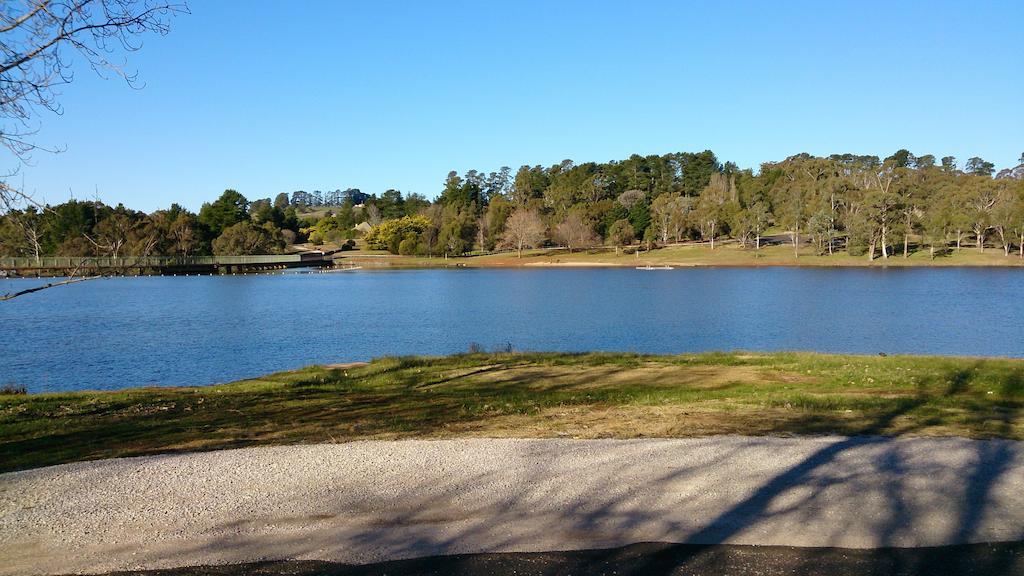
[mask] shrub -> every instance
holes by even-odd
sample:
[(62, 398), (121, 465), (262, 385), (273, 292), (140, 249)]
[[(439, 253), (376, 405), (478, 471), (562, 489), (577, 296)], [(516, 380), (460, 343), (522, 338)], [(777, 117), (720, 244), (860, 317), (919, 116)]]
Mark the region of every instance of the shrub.
[(419, 240), (417, 234), (413, 233), (408, 233), (398, 246), (398, 253), (402, 255), (414, 255), (417, 253), (419, 245)]
[(365, 238), (369, 247), (373, 249), (383, 249), (395, 254), (400, 253), (400, 246), (403, 240), (411, 233), (417, 236), (432, 225), (426, 217), (417, 215), (418, 216), (408, 216), (396, 219), (387, 220), (376, 226), (366, 234)]

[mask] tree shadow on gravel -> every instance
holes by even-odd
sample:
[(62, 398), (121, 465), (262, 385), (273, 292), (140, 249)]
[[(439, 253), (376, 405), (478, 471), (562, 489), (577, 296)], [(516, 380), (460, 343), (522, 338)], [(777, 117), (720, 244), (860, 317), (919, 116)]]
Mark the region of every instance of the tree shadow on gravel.
[[(920, 463), (902, 452), (902, 444), (873, 434), (892, 430), (903, 416), (929, 401), (923, 396), (903, 402), (864, 427), (862, 436), (821, 441), (821, 447), (755, 486), (728, 509), (704, 521), (698, 519), (686, 525), (658, 513), (660, 486), (681, 486), (727, 460), (743, 457), (742, 446), (695, 465), (670, 466), (653, 450), (645, 461), (667, 465), (664, 472), (638, 486), (621, 488), (631, 477), (631, 460), (611, 446), (587, 469), (572, 469), (571, 475), (542, 465), (537, 475), (508, 487), (499, 503), (476, 506), (464, 502), (484, 501), (483, 487), (501, 482), (508, 469), (441, 480), (421, 497), (411, 493), (402, 503), (380, 502), (378, 511), (388, 517), (377, 529), (337, 535), (332, 542), (307, 542), (302, 534), (278, 539), (289, 549), (312, 555), (326, 546), (335, 550), (379, 550), (388, 557), (409, 559), (364, 566), (298, 562), (281, 562), (150, 572), (144, 574), (330, 574), (345, 575), (396, 574), (613, 574), (678, 575), (780, 573), (808, 576), (831, 574), (935, 574), (978, 575), (1024, 573), (1024, 526), (1002, 526), (1003, 543), (976, 543), (992, 535), (980, 529), (994, 509), (993, 502), (1020, 452), (1016, 442), (996, 440), (958, 444), (970, 464), (968, 475), (946, 481), (939, 494), (922, 494), (904, 483)], [(819, 537), (834, 540), (826, 547), (807, 548), (725, 545), (738, 539), (755, 540), (766, 526), (804, 526), (819, 513), (826, 497), (830, 503), (840, 499), (864, 512), (861, 517), (836, 518)], [(571, 544), (608, 542), (607, 549), (565, 552), (460, 555), (467, 539), (486, 542), (488, 551), (533, 548), (554, 530)], [(603, 495), (602, 487), (618, 487), (602, 498), (572, 502), (556, 515), (534, 515), (528, 504), (553, 497), (558, 486), (567, 482), (580, 491)], [(236, 536), (173, 552), (174, 561), (241, 547)], [(872, 549), (845, 548), (844, 521), (868, 526)], [(973, 385), (971, 371), (958, 371), (938, 377), (949, 383), (947, 395), (962, 394)], [(1018, 419), (1019, 405), (1008, 402), (996, 426), (1008, 431)], [(621, 534), (653, 534), (652, 541), (673, 542), (620, 546)], [(537, 448), (526, 456), (536, 462), (556, 462), (560, 454)], [(955, 519), (950, 523), (932, 525), (927, 513), (941, 508)], [(1020, 389), (1024, 376), (1016, 369), (1000, 382), (1004, 387)], [(921, 539), (941, 539), (958, 545), (919, 549)], [(445, 517), (445, 511), (461, 507), (466, 517)], [(914, 433), (914, 427), (901, 426), (903, 433)], [(259, 542), (248, 544), (258, 553)], [(514, 531), (507, 526), (530, 527)]]
[(803, 576), (857, 576), (868, 574), (902, 576), (941, 574), (951, 576), (998, 576), (1024, 573), (1024, 543), (977, 544), (930, 548), (896, 548), (872, 550), (799, 548), (795, 547), (642, 543), (613, 549), (555, 552), (451, 555), (357, 565), (312, 561), (276, 561), (234, 565), (206, 566), (164, 570), (118, 572), (118, 576), (412, 576), (521, 576), (525, 575), (546, 576), (709, 576), (749, 574), (799, 574)]

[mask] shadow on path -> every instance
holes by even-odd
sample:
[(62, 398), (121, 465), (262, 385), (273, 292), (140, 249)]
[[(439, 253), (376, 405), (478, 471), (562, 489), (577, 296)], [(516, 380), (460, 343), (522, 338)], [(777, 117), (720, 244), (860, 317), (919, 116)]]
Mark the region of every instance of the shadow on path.
[(117, 576), (374, 576), (511, 575), (567, 576), (571, 575), (618, 576), (718, 576), (746, 574), (798, 574), (802, 576), (859, 576), (869, 574), (900, 576), (939, 574), (950, 576), (991, 576), (1024, 573), (1024, 543), (978, 544), (931, 548), (857, 550), (833, 548), (823, 549), (790, 547), (643, 543), (614, 549), (556, 552), (455, 555), (386, 562), (359, 566), (313, 561), (284, 561), (133, 572), (117, 572)]

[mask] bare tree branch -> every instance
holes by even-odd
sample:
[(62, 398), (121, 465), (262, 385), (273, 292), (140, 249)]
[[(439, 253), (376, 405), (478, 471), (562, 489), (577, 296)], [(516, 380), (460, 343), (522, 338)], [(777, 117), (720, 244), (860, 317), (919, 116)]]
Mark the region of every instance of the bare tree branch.
[(36, 110), (43, 109), (58, 114), (62, 113), (56, 88), (73, 80), (72, 56), (84, 58), (90, 68), (102, 76), (108, 71), (122, 77), (132, 86), (137, 76), (124, 70), (124, 63), (113, 61), (114, 54), (137, 51), (141, 46), (141, 37), (148, 32), (163, 35), (169, 32), (170, 19), (177, 15), (190, 13), (186, 4), (158, 0), (8, 0), (0, 4), (0, 128), (0, 143), (24, 162), (38, 146), (27, 137), (35, 133)]
[(88, 276), (86, 277), (71, 277), (61, 281), (49, 283), (44, 285), (34, 287), (16, 292), (0, 295), (0, 301), (6, 301), (11, 300), (17, 297), (40, 291), (49, 288), (65, 285), (101, 278), (104, 276)]

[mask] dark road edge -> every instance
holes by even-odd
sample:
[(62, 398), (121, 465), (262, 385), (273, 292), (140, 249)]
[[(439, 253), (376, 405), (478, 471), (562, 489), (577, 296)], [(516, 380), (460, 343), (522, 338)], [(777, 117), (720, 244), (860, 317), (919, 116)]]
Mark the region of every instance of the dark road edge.
[(439, 556), (362, 565), (290, 560), (112, 573), (121, 576), (315, 576), (366, 576), (521, 575), (565, 576), (576, 575), (662, 575), (687, 576), (788, 574), (796, 576), (889, 575), (939, 574), (948, 575), (1024, 575), (1024, 542), (1004, 542), (920, 548), (845, 549), (768, 546), (643, 543), (611, 549), (527, 553), (492, 553)]

